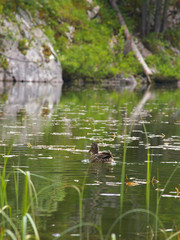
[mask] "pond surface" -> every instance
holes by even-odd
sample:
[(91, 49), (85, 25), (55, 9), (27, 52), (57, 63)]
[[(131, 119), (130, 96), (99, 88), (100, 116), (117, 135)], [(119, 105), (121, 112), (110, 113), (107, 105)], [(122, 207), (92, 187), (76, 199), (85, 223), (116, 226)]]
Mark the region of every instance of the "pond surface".
[[(13, 170), (17, 173), (18, 169), (30, 172), (38, 197), (38, 205), (35, 209), (36, 223), (41, 239), (101, 239), (97, 227), (102, 231), (103, 239), (133, 239), (164, 239), (180, 230), (180, 198), (179, 194), (180, 184), (179, 164), (180, 156), (180, 89), (152, 89), (132, 91), (126, 89), (122, 91), (99, 87), (92, 85), (81, 89), (73, 87), (32, 84), (19, 83), (1, 93), (0, 108), (0, 129), (1, 133), (0, 144), (0, 164), (3, 168), (4, 161), (8, 158), (6, 170), (9, 174), (7, 186), (8, 202), (12, 209), (15, 218), (20, 214), (23, 203), (24, 177), (19, 173), (18, 198), (15, 194)], [(114, 156), (115, 164), (89, 164), (89, 152), (90, 146), (93, 141), (98, 142), (101, 150), (110, 150)], [(81, 210), (79, 210), (79, 192), (83, 193)], [(84, 227), (79, 228), (80, 218)], [(62, 235), (67, 230), (66, 234)]]

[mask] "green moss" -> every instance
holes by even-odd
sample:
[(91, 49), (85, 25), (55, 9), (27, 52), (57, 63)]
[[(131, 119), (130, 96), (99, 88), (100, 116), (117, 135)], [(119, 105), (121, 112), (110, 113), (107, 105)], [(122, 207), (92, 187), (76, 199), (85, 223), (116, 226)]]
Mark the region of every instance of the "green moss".
[(23, 54), (26, 55), (27, 51), (29, 48), (30, 43), (29, 42), (27, 39), (23, 38), (24, 39), (20, 39), (18, 43), (18, 47), (19, 51)]
[(6, 70), (7, 68), (8, 70), (8, 62), (6, 58), (4, 56), (0, 55), (0, 68), (2, 68)]
[(4, 5), (0, 4), (0, 14), (2, 14), (3, 10), (3, 6)]
[(43, 47), (43, 53), (46, 58), (48, 58), (52, 53), (50, 47), (48, 45), (44, 44)]

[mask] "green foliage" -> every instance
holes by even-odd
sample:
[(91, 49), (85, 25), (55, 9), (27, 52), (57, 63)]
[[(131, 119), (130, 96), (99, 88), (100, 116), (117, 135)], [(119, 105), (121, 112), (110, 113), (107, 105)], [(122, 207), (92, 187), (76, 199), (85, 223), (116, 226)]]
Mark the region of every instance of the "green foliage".
[(7, 69), (8, 67), (8, 62), (6, 58), (4, 56), (0, 55), (0, 68)]
[(52, 53), (50, 47), (48, 45), (44, 44), (43, 47), (43, 51), (42, 51), (45, 57), (48, 58)]
[(56, 43), (55, 38), (55, 32), (48, 26), (46, 26), (44, 30), (45, 34), (46, 34), (53, 45), (57, 44)]
[(3, 10), (3, 6), (4, 5), (0, 4), (0, 14), (2, 14)]
[(180, 78), (180, 71), (179, 73), (180, 65), (180, 61), (179, 57), (173, 57), (165, 52), (163, 52), (159, 51), (157, 55), (153, 55), (149, 57), (148, 56), (147, 62), (149, 65), (157, 70), (157, 72), (155, 75), (155, 76), (158, 80), (162, 80), (171, 81)]
[[(34, 201), (34, 197), (37, 197), (35, 189), (33, 184), (31, 180), (31, 176), (29, 171), (25, 172), (19, 169), (15, 169), (11, 172), (7, 171), (8, 159), (8, 155), (11, 153), (12, 145), (8, 153), (6, 158), (3, 160), (4, 164), (0, 172), (0, 212), (1, 226), (0, 239), (8, 239), (6, 234), (12, 237), (11, 238), (16, 240), (18, 239), (26, 239), (29, 234), (27, 231), (27, 224), (28, 219), (34, 232), (35, 239), (39, 240), (39, 236), (34, 220), (34, 215), (33, 211)], [(8, 197), (7, 190), (10, 186), (9, 182), (13, 183), (9, 180), (12, 173), (14, 176), (14, 188), (15, 192), (14, 193), (16, 205), (18, 206), (19, 192), (19, 185), (21, 184), (19, 181), (19, 171), (25, 175), (25, 183), (24, 194), (21, 193), (21, 198), (23, 198), (23, 208), (22, 213), (19, 213), (19, 216), (16, 218), (17, 222), (13, 219), (13, 207), (9, 205), (9, 201)], [(22, 233), (22, 238), (20, 236), (20, 230)], [(27, 212), (31, 212), (32, 216)], [(22, 226), (20, 223), (22, 220)]]
[(165, 38), (169, 40), (173, 47), (178, 48), (180, 51), (180, 27), (177, 28), (169, 30), (168, 29), (165, 33)]
[[(107, 1), (95, 0), (90, 4), (85, 0), (30, 0), (2, 0), (0, 7), (0, 13), (15, 16), (14, 12), (21, 8), (30, 12), (33, 16), (37, 16), (47, 24), (44, 27), (44, 31), (59, 54), (63, 69), (64, 78), (73, 79), (79, 78), (88, 79), (95, 79), (111, 77), (119, 73), (128, 74), (132, 74), (136, 76), (143, 73), (142, 68), (134, 56), (132, 52), (124, 56), (123, 52), (125, 44), (123, 29), (119, 30), (120, 26), (115, 12)], [(168, 41), (162, 40), (162, 35), (157, 39), (153, 32), (145, 40), (146, 46), (155, 54), (147, 59), (148, 64), (158, 70), (156, 77), (174, 79), (179, 78), (179, 60), (170, 49), (170, 42), (175, 48), (180, 48), (180, 29), (166, 31), (164, 36)], [(142, 1), (138, 0), (134, 1), (117, 1), (120, 7), (124, 18), (129, 28), (130, 32), (133, 32), (141, 27), (141, 7)], [(98, 5), (100, 6), (100, 10), (96, 18), (89, 20), (87, 10), (91, 10)], [(29, 44), (24, 39), (19, 41), (19, 50), (25, 55)], [(73, 26), (75, 30), (71, 33), (69, 28)], [(71, 34), (70, 39), (66, 35)], [(162, 49), (166, 51), (163, 53)], [(137, 13), (139, 10), (139, 16)]]
[(28, 40), (25, 38), (21, 39), (20, 39), (18, 43), (18, 47), (19, 51), (23, 54), (26, 55), (27, 51), (29, 48), (29, 44), (30, 44)]
[[(95, 79), (110, 77), (122, 72), (137, 74), (139, 66), (135, 63), (133, 55), (129, 54), (125, 56), (123, 54), (124, 44), (125, 46), (123, 31), (119, 29), (119, 24), (116, 18), (116, 13), (110, 8), (108, 3), (103, 1), (93, 1), (93, 5), (89, 4), (85, 0), (81, 1), (65, 0), (49, 1), (51, 0), (41, 1), (30, 1), (20, 0), (16, 1), (12, 0), (12, 4), (11, 8), (15, 9), (18, 7), (25, 9), (29, 9), (32, 14), (38, 9), (39, 17), (47, 23), (44, 30), (51, 42), (60, 53), (60, 59), (62, 63), (64, 76), (70, 76), (71, 79), (80, 78), (92, 79), (97, 78)], [(92, 10), (93, 7), (99, 5), (100, 7), (99, 17), (91, 20), (88, 19), (87, 10)], [(24, 39), (19, 42), (19, 50), (25, 55), (27, 44)], [(71, 37), (72, 41), (69, 41), (67, 35), (70, 31), (68, 27), (73, 26), (75, 29)], [(110, 46), (111, 42), (114, 37), (116, 41), (111, 48)]]
[(153, 53), (153, 55), (149, 56), (146, 60), (149, 66), (156, 69), (157, 73), (155, 74), (155, 78), (159, 80), (164, 80), (169, 81), (176, 80), (180, 78), (180, 74), (179, 70), (180, 66), (180, 60), (178, 56), (172, 50), (172, 46), (169, 41), (165, 40), (164, 40), (160, 37), (159, 39), (155, 38), (155, 34), (151, 33), (148, 38), (145, 38), (145, 43), (148, 47)]

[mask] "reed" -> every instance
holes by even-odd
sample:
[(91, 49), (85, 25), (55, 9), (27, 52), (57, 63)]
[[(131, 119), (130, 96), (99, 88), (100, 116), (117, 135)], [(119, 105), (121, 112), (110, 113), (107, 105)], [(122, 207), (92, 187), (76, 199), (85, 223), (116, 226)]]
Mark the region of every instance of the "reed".
[[(147, 153), (147, 161), (146, 159), (147, 164), (146, 175), (146, 201), (147, 217), (147, 226), (149, 226), (149, 217), (150, 201), (150, 192), (151, 176), (151, 168), (152, 168), (150, 156), (150, 148), (149, 148), (150, 146), (148, 137), (148, 133), (145, 125), (143, 121), (143, 126), (146, 139)], [(149, 238), (149, 234), (150, 234), (148, 230), (147, 232), (147, 238)]]
[[(150, 160), (150, 150), (149, 146), (150, 146), (148, 137), (148, 133), (145, 125), (143, 122), (143, 126), (146, 138), (147, 152), (147, 167), (146, 186), (146, 201), (147, 217), (147, 225), (149, 225), (149, 216), (150, 210), (149, 212), (150, 206), (150, 194), (151, 178), (152, 160), (151, 158)], [(160, 201), (170, 181), (179, 167), (179, 164), (177, 164), (175, 168), (167, 180), (162, 192), (160, 194), (158, 190), (157, 192), (156, 203), (156, 211), (155, 216), (156, 214), (155, 223), (155, 231), (154, 235), (156, 240), (158, 238), (159, 222), (159, 209)], [(167, 235), (163, 227), (161, 230), (161, 232), (163, 232), (167, 239)], [(157, 172), (157, 179), (159, 179), (159, 172)], [(172, 235), (176, 237), (176, 233)], [(170, 237), (168, 239), (171, 239), (171, 235)], [(158, 189), (158, 184), (157, 187)], [(177, 234), (178, 236), (178, 233)]]
[[(103, 240), (102, 226), (101, 225), (99, 226), (93, 223), (87, 222), (83, 222), (83, 202), (85, 186), (87, 176), (89, 168), (88, 168), (82, 182), (81, 188), (78, 187), (74, 185), (66, 185), (62, 187), (56, 189), (57, 192), (65, 188), (71, 188), (75, 189), (78, 195), (79, 207), (79, 223), (73, 226), (68, 228), (65, 230), (61, 232), (59, 237), (56, 237), (56, 239), (58, 239), (67, 234), (71, 232), (76, 229), (79, 229), (79, 239), (84, 239), (83, 236), (82, 226), (83, 227), (92, 227), (96, 229), (99, 234), (99, 239), (102, 240)], [(51, 201), (52, 201), (54, 197), (53, 195)]]
[[(6, 174), (6, 170), (8, 159), (8, 157), (5, 157), (4, 159), (4, 163), (3, 167), (0, 171), (0, 207), (2, 208), (6, 205), (8, 205), (7, 200), (7, 183), (8, 183), (7, 181), (9, 177), (10, 174)], [(9, 155), (12, 149), (12, 146), (11, 146), (7, 154), (8, 155)], [(6, 156), (5, 152), (4, 155)]]
[[(36, 206), (37, 204), (37, 196), (36, 191), (31, 179), (31, 175), (29, 171), (25, 172), (20, 169), (14, 169), (11, 171), (7, 171), (8, 156), (4, 160), (4, 165), (0, 172), (0, 218), (1, 220), (0, 225), (1, 229), (0, 234), (0, 239), (10, 238), (14, 240), (25, 240), (29, 234), (27, 231), (27, 225), (31, 226), (32, 232), (34, 233), (31, 237), (37, 240), (40, 240), (37, 228), (35, 223), (34, 212), (33, 213), (34, 207), (34, 197), (36, 200)], [(13, 184), (10, 180), (11, 175), (15, 176), (14, 177), (14, 185), (16, 204), (16, 213), (13, 212), (12, 207), (8, 203), (8, 194), (7, 196), (8, 188), (9, 184)], [(18, 198), (19, 200), (19, 183), (20, 185), (19, 178), (20, 178), (19, 174), (23, 174), (25, 179), (24, 184), (24, 191), (22, 196), (23, 200), (23, 204), (21, 213), (19, 214), (18, 213), (19, 207)], [(7, 154), (8, 155), (11, 153), (12, 145)], [(18, 214), (19, 215), (18, 217), (14, 218), (13, 216)]]
[[(177, 170), (178, 169), (179, 169), (180, 164), (178, 163), (171, 174), (167, 180), (165, 185), (164, 186), (163, 190), (160, 194), (157, 190), (157, 194), (156, 209), (156, 215), (158, 215), (159, 211), (160, 199), (161, 201), (162, 196), (164, 193), (166, 189), (172, 178)], [(166, 239), (171, 240), (169, 239), (173, 239), (176, 235), (177, 237), (179, 233), (180, 235), (180, 231), (175, 232), (177, 233), (171, 234), (168, 238), (166, 233), (164, 229), (165, 228), (161, 229), (161, 233), (162, 232), (166, 234)], [(155, 232), (155, 239), (159, 239), (157, 237), (158, 228), (158, 224), (156, 221), (155, 227), (156, 231)]]
[(101, 228), (96, 225), (97, 224), (89, 223), (82, 223), (82, 225), (80, 224), (75, 225), (69, 228), (62, 232), (61, 232), (60, 236), (55, 239), (58, 239), (62, 237), (68, 233), (72, 232), (74, 230), (79, 228), (83, 226), (89, 226), (95, 228), (99, 234), (100, 240), (103, 240), (103, 236)]
[(124, 136), (124, 140), (123, 153), (123, 161), (122, 165), (121, 178), (121, 182), (120, 197), (120, 214), (122, 214), (123, 210), (123, 206), (124, 194), (125, 178), (126, 162), (127, 145), (127, 140), (126, 135), (127, 127), (125, 122)]
[[(20, 239), (24, 240), (30, 237), (38, 240), (40, 239), (37, 226), (34, 212), (36, 207), (38, 206), (38, 195), (43, 191), (45, 191), (49, 188), (59, 185), (51, 180), (35, 174), (32, 174), (28, 171), (24, 171), (18, 168), (8, 173), (6, 168), (7, 166), (8, 158), (5, 158), (3, 168), (0, 172), (0, 198), (1, 210), (0, 208), (1, 224), (0, 239), (7, 237), (14, 240), (18, 240)], [(123, 159), (121, 175), (120, 204), (120, 216), (113, 222), (104, 239), (103, 235), (102, 224), (97, 225), (90, 222), (83, 222), (83, 202), (86, 183), (89, 170), (88, 166), (80, 187), (74, 185), (64, 186), (61, 189), (69, 187), (75, 189), (78, 195), (79, 209), (79, 223), (61, 232), (59, 239), (76, 229), (80, 230), (79, 231), (80, 240), (84, 239), (83, 232), (83, 227), (90, 227), (96, 229), (99, 235), (99, 240), (117, 239), (117, 236), (113, 233), (114, 227), (119, 223), (121, 228), (123, 218), (134, 213), (145, 214), (147, 217), (147, 224), (148, 226), (150, 217), (155, 221), (155, 227), (153, 233), (157, 240), (157, 234), (160, 228), (164, 236), (164, 238), (169, 240), (174, 238), (180, 234), (179, 230), (168, 237), (160, 218), (159, 217), (159, 206), (162, 195), (166, 189), (168, 184), (179, 166), (178, 164), (166, 182), (163, 192), (159, 193), (157, 190), (156, 212), (154, 214), (150, 209), (150, 204), (151, 170), (152, 166), (149, 146), (147, 129), (144, 124), (144, 129), (146, 137), (147, 153), (147, 174), (146, 178), (147, 182), (146, 187), (146, 209), (135, 209), (123, 212), (124, 191), (125, 186), (126, 158), (128, 142), (126, 133), (127, 129), (125, 124), (124, 133), (124, 140)], [(24, 186), (22, 207), (20, 217), (22, 218), (18, 221), (13, 218), (13, 212), (12, 207), (8, 205), (7, 189), (8, 189), (8, 180), (12, 174), (14, 178), (14, 188), (16, 199), (17, 209), (19, 209), (19, 187), (20, 181), (19, 179), (23, 177), (24, 181)], [(45, 186), (38, 194), (32, 181), (31, 176), (37, 177), (51, 181), (52, 185)], [(148, 229), (147, 231), (147, 239), (151, 239), (151, 236)], [(29, 229), (31, 229), (32, 234), (29, 236)], [(57, 191), (60, 190), (57, 186)], [(157, 174), (157, 175), (159, 179), (159, 174)]]
[[(116, 225), (119, 222), (125, 217), (131, 214), (138, 213), (142, 214), (143, 213), (147, 215), (147, 214), (152, 216), (154, 219), (158, 221), (160, 226), (161, 226), (162, 229), (164, 229), (163, 223), (160, 220), (152, 211), (144, 209), (140, 209), (136, 208), (138, 209), (134, 209), (127, 211), (121, 215), (117, 218), (116, 219), (113, 223), (109, 229), (107, 234), (105, 240), (108, 240), (113, 230)], [(166, 233), (164, 230), (163, 233), (165, 237), (166, 240), (167, 237)]]

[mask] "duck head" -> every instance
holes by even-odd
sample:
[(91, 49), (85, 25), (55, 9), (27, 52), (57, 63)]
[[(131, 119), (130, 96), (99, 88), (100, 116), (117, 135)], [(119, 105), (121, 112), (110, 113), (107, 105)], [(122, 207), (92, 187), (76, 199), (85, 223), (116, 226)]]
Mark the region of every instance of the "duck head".
[(89, 152), (93, 154), (98, 154), (99, 150), (99, 147), (97, 143), (95, 142), (91, 144), (91, 148), (90, 148)]

